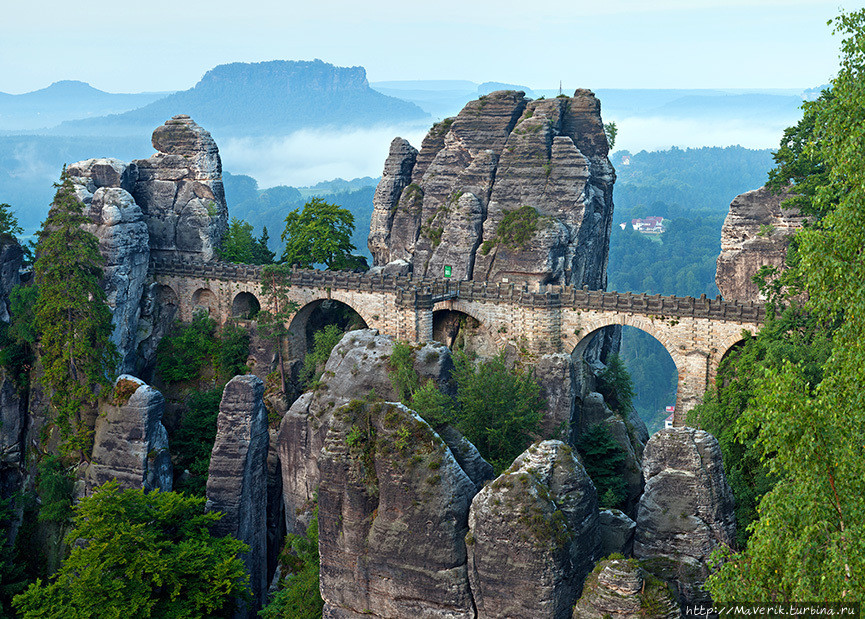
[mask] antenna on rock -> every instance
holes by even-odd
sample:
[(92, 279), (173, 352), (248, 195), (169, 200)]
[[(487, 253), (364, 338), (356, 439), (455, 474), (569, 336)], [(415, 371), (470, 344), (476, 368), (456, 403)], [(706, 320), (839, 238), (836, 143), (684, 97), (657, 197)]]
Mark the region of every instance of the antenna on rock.
[(562, 96), (561, 95), (563, 94), (562, 86), (562, 82), (560, 79), (560, 83), (558, 95)]

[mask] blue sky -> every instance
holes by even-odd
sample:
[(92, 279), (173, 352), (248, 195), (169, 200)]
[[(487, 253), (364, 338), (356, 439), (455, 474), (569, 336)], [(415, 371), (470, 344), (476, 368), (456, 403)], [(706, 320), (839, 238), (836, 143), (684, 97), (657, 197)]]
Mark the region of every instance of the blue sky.
[(113, 4), (98, 0), (36, 0), (6, 4), (0, 30), (0, 92), (19, 93), (37, 89), (61, 79), (78, 79), (110, 92), (166, 91), (190, 88), (212, 66), (233, 61), (304, 60), (318, 58), (341, 66), (365, 66), (370, 80), (455, 79), (517, 83), (534, 88), (556, 88), (561, 80), (565, 88), (805, 88), (827, 83), (836, 68), (839, 42), (825, 23), (842, 9), (857, 10), (860, 5), (836, 0), (615, 0), (547, 0), (537, 3), (508, 0), (437, 0), (433, 2), (330, 0), (207, 0), (150, 0), (146, 3)]

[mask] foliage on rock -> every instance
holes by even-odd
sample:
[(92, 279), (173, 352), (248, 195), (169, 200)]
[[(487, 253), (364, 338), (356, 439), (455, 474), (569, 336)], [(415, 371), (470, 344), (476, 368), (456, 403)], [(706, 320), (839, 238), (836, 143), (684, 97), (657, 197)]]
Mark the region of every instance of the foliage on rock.
[(204, 513), (204, 498), (187, 497), (171, 492), (120, 491), (116, 482), (108, 482), (92, 496), (82, 499), (75, 509), (75, 526), (66, 539), (73, 549), (54, 579), (49, 582), (38, 580), (13, 601), (22, 619), (48, 619), (122, 617), (228, 617), (233, 609), (233, 598), (244, 595), (248, 578), (238, 554), (248, 548), (232, 537), (213, 538), (208, 527), (221, 516), (216, 513)]
[(82, 408), (95, 405), (98, 389), (109, 390), (118, 359), (114, 344), (109, 340), (112, 332), (111, 315), (105, 291), (101, 287), (104, 259), (99, 250), (98, 239), (81, 227), (89, 222), (82, 212), (83, 205), (76, 198), (72, 181), (64, 168), (52, 207), (41, 231), (34, 271), (35, 282), (38, 287), (38, 297), (35, 307), (35, 325), (40, 337), (40, 349), (43, 371), (42, 382), (49, 394), (52, 416), (69, 448), (82, 451), (87, 449), (90, 432), (82, 419)]
[(305, 387), (317, 381), (320, 377), (333, 349), (345, 333), (335, 324), (330, 324), (313, 334), (313, 350), (306, 354), (300, 376), (300, 380)]

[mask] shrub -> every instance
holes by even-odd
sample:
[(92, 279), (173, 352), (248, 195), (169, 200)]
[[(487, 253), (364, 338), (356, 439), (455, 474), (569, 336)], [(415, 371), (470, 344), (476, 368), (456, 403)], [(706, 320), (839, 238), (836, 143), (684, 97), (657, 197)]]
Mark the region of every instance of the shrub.
[(173, 333), (162, 338), (157, 348), (156, 370), (165, 382), (176, 382), (198, 378), (205, 361), (213, 356), (217, 345), (215, 337), (216, 322), (203, 312), (198, 312), (189, 325), (179, 325), (174, 328)]
[(334, 347), (342, 339), (344, 332), (335, 324), (331, 324), (314, 333), (314, 342), (313, 349), (306, 355), (300, 377), (301, 382), (307, 389), (312, 384), (318, 381)]
[(401, 402), (408, 405), (419, 386), (419, 378), (413, 366), (413, 352), (409, 343), (399, 341), (394, 343), (389, 362), (389, 378)]

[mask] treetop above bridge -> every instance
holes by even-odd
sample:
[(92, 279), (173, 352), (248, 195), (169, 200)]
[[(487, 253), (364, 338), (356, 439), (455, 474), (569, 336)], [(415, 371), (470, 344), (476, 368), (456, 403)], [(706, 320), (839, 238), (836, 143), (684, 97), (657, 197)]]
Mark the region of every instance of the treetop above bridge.
[[(433, 304), (444, 300), (483, 301), (514, 304), (526, 307), (566, 307), (627, 312), (668, 318), (677, 317), (705, 318), (710, 320), (755, 323), (759, 324), (765, 321), (765, 306), (759, 303), (709, 299), (704, 295), (698, 298), (611, 292), (558, 285), (538, 285), (531, 291), (527, 283), (497, 283), (468, 280), (457, 281), (448, 279), (414, 279), (409, 277), (362, 273), (292, 269), (288, 275), (291, 286), (362, 291), (377, 291), (394, 293), (401, 305)], [(260, 281), (263, 267), (221, 262), (204, 262), (181, 260), (151, 260), (150, 270), (153, 274), (231, 281)]]

